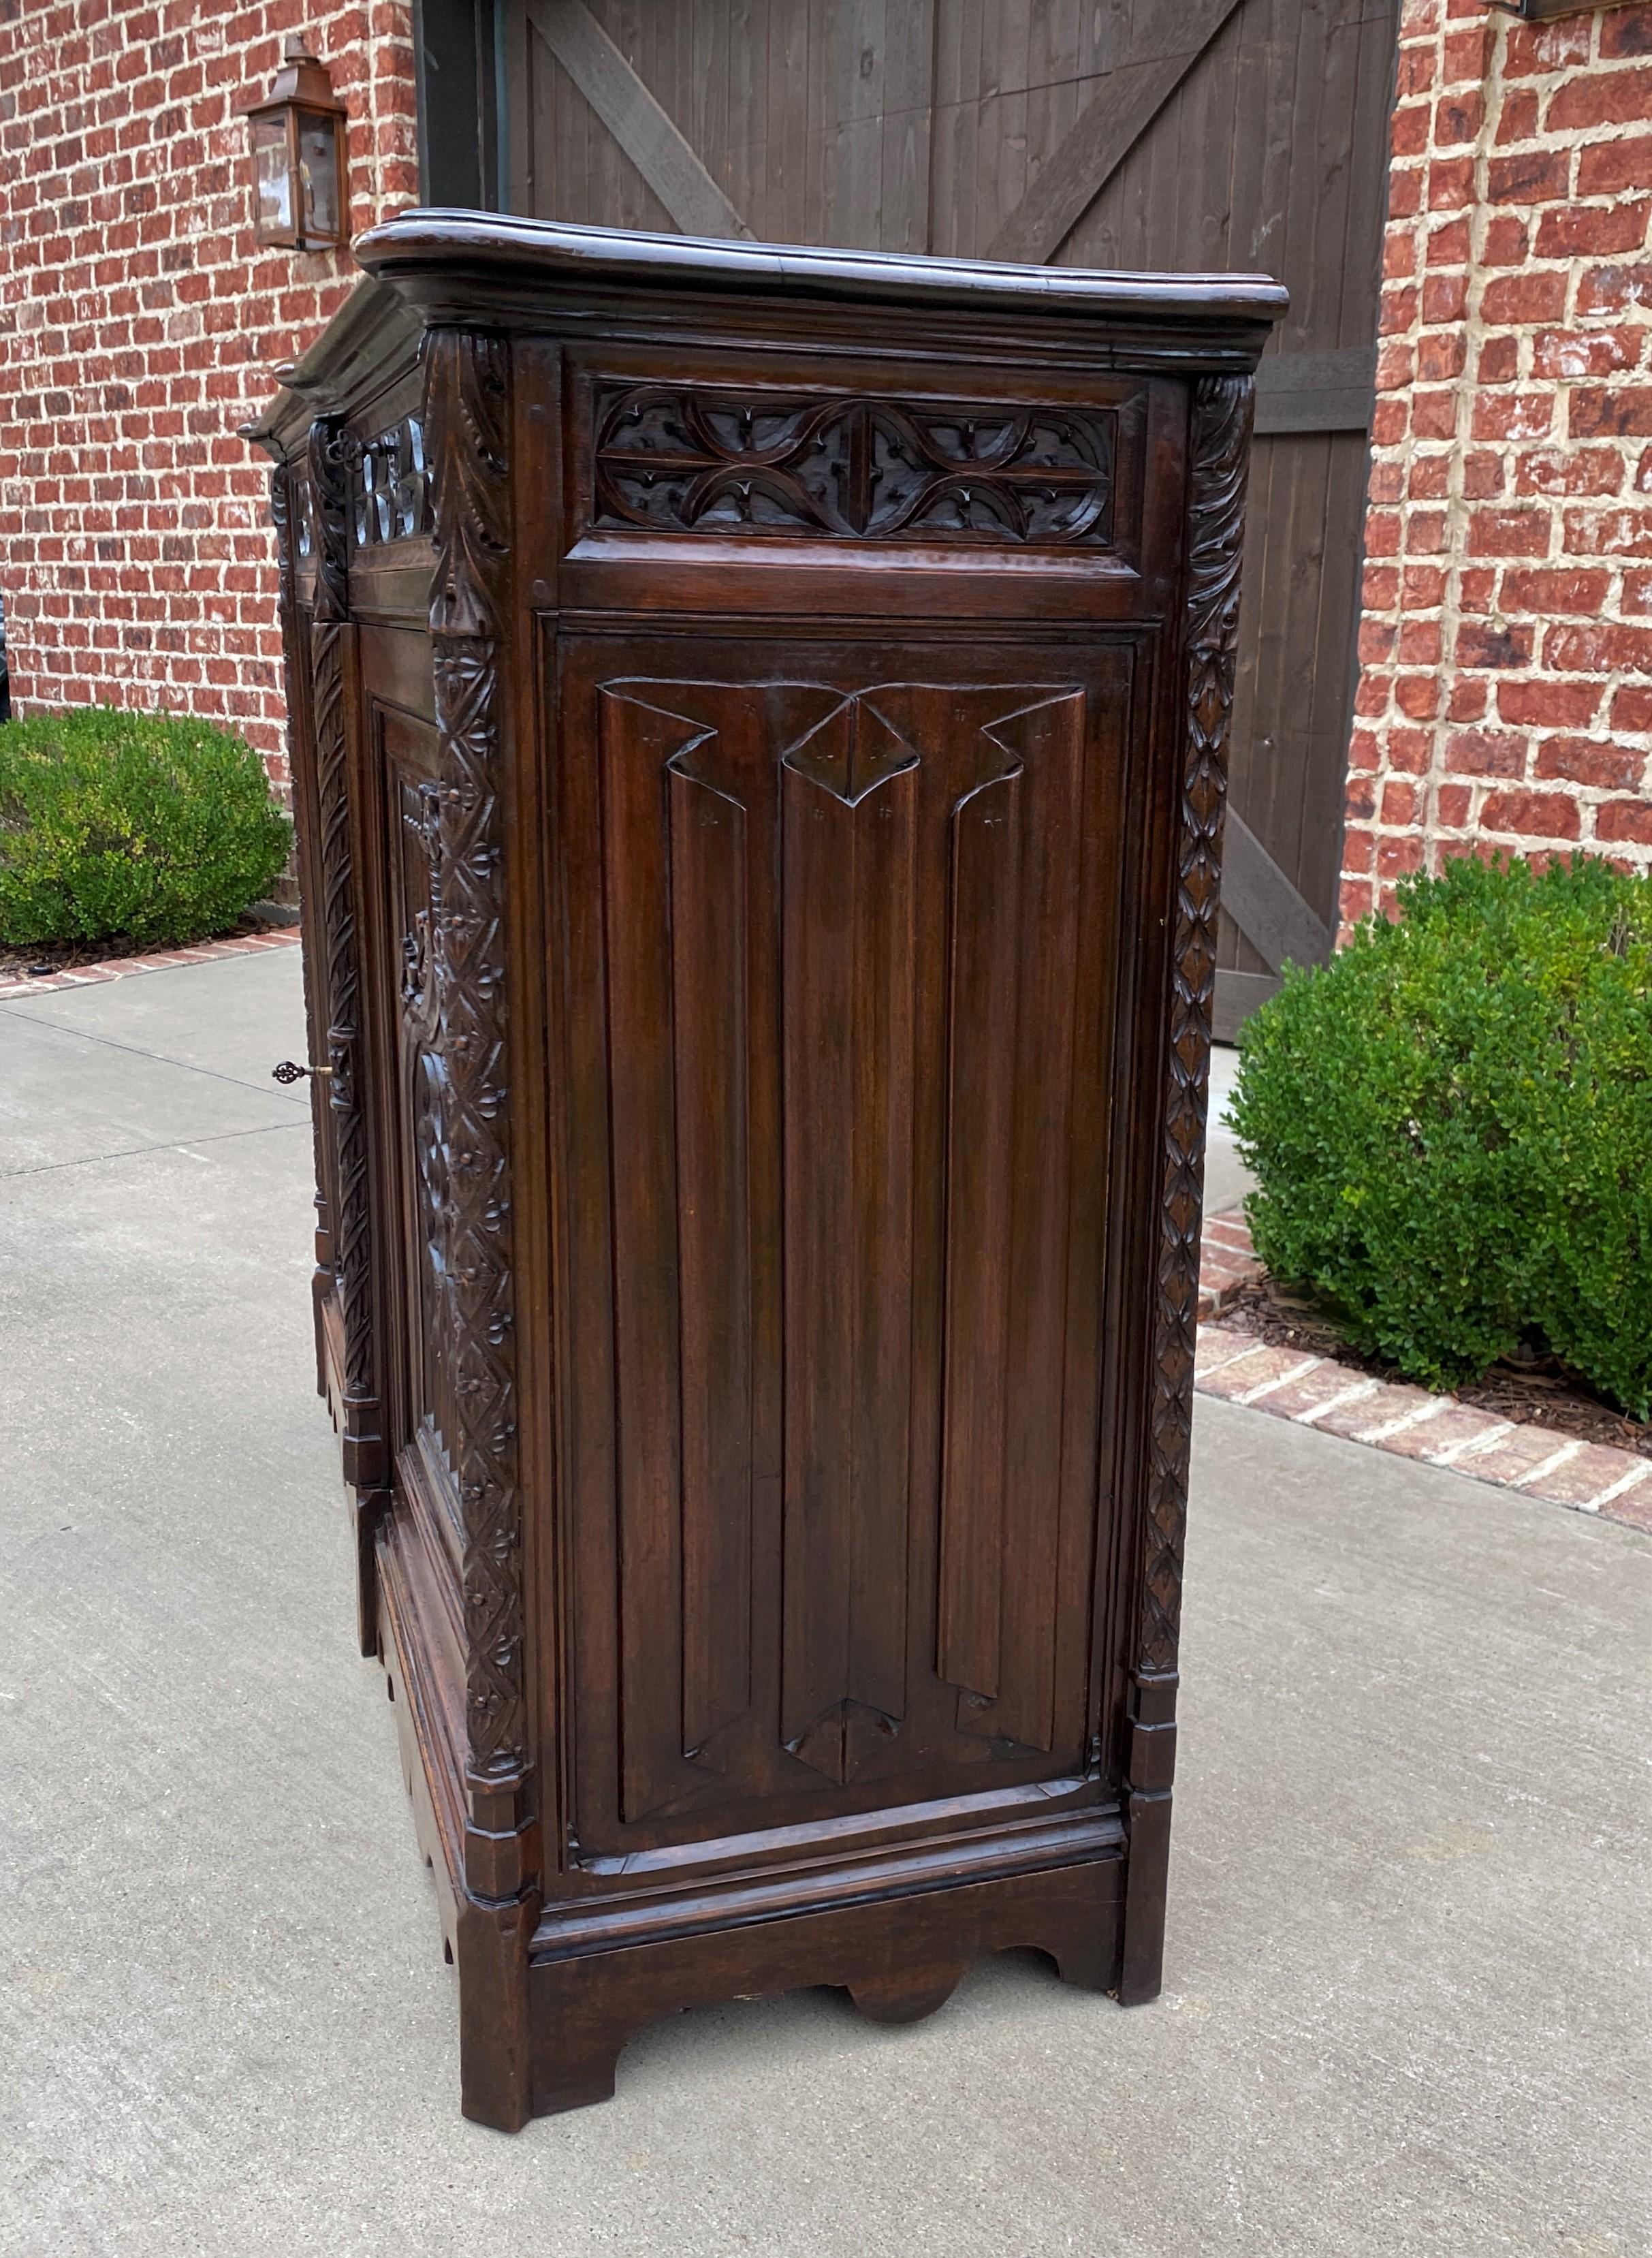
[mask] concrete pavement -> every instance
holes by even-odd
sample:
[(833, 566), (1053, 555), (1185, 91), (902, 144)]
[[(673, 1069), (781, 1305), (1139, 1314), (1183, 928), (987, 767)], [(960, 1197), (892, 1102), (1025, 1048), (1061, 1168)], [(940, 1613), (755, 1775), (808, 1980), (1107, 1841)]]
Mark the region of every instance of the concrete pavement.
[(1227, 1111), (1237, 1084), (1238, 1053), (1233, 1046), (1218, 1046), (1213, 1050), (1209, 1085), (1205, 1194), (1207, 1216), (1212, 1216), (1238, 1204), (1254, 1186), (1254, 1177), (1241, 1160), (1227, 1119)]
[(1062, 1987), (1030, 1956), (980, 1966), (939, 2016), (904, 2031), (875, 2027), (826, 1992), (700, 2009), (641, 2034), (624, 2053), (614, 2103), (501, 2137), (457, 2114), (454, 2003), (378, 1672), (352, 1652), (348, 1546), (330, 1427), (310, 1389), (308, 1108), (266, 1079), (276, 1057), (303, 1054), (296, 957), (286, 952), (0, 1006), (0, 2249), (6, 2258), (287, 2258), (510, 2250), (635, 2258), (1037, 2258), (1067, 2251), (1110, 2258), (1633, 2257), (1648, 2248), (1646, 1679), (1652, 1545), (1638, 1535), (1209, 1400), (1198, 1406), (1184, 1650), (1186, 1694), (1166, 1998), (1131, 2013)]

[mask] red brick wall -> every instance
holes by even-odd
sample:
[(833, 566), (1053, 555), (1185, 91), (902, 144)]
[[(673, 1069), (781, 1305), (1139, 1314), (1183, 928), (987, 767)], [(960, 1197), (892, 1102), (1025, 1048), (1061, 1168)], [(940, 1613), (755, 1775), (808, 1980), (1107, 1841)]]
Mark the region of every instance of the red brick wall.
[(263, 462), (234, 434), (272, 387), (270, 367), (304, 348), (349, 290), (347, 258), (255, 248), (245, 126), (236, 104), (268, 89), (287, 32), (303, 29), (347, 104), (352, 230), (417, 199), (409, 11), (401, 0), (216, 6), (209, 0), (0, 0), (0, 564), (14, 695), (18, 711), (89, 702), (192, 711), (241, 728), (284, 782), (283, 720), (274, 572)]
[(1356, 723), (1351, 742), (1342, 905), (1346, 920), (1391, 899), (1395, 877), (1456, 852), (1505, 846), (1527, 855), (1583, 845), (1641, 866), (1652, 861), (1652, 266), (1646, 252), (1652, 195), (1652, 4), (1620, 7), (1535, 26), (1489, 12), (1480, 0), (1405, 0), (1401, 25)]

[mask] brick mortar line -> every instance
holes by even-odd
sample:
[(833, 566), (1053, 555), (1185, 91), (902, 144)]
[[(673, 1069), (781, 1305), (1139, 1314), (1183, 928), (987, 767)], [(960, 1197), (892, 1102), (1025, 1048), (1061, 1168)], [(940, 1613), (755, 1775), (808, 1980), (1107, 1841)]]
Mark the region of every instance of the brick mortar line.
[(1266, 1395), (1288, 1384), (1303, 1378), (1329, 1360), (1318, 1356), (1309, 1356), (1298, 1364), (1235, 1397), (1229, 1399), (1243, 1405), (1260, 1403)]
[(1585, 1446), (1580, 1440), (1573, 1438), (1564, 1443), (1549, 1457), (1513, 1480), (1507, 1486), (1516, 1489), (1523, 1489), (1529, 1484), (1548, 1476), (1575, 1459)]
[(1628, 1490), (1642, 1479), (1648, 1462), (1638, 1459), (1634, 1466), (1617, 1480), (1598, 1495), (1588, 1509), (1598, 1512)]
[(1454, 1468), (1464, 1459), (1503, 1441), (1526, 1424), (1503, 1418), (1483, 1433), (1467, 1438), (1436, 1454), (1430, 1454), (1430, 1463)]
[[(1374, 1395), (1383, 1383), (1374, 1379), (1365, 1378), (1358, 1381), (1322, 1404), (1310, 1406), (1302, 1411), (1292, 1415), (1294, 1423), (1310, 1427), (1332, 1412)], [(1323, 1360), (1334, 1363), (1336, 1360)]]
[(1393, 1438), (1407, 1433), (1427, 1423), (1457, 1403), (1454, 1397), (1430, 1399), (1400, 1416), (1369, 1430), (1361, 1431), (1353, 1439), (1382, 1448)]

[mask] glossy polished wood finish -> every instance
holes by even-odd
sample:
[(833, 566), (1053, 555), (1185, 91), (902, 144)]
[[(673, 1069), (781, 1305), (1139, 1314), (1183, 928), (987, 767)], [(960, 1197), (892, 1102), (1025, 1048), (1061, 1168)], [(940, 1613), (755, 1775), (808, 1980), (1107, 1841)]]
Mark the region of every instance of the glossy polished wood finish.
[(360, 1627), (388, 1673), (417, 1820), (458, 1972), (464, 2109), (501, 2127), (606, 2095), (626, 2035), (672, 2007), (747, 1991), (834, 1983), (885, 2020), (932, 2011), (979, 1951), (1040, 1946), (1071, 1980), (1141, 2000), (1159, 1985), (1216, 881), (1253, 363), (1283, 296), (1262, 280), (1101, 276), (652, 238), (423, 213), (365, 238), (365, 284), (254, 432), (275, 453), (314, 1029), (332, 1071), (318, 1118), (318, 1345), (361, 1535)]

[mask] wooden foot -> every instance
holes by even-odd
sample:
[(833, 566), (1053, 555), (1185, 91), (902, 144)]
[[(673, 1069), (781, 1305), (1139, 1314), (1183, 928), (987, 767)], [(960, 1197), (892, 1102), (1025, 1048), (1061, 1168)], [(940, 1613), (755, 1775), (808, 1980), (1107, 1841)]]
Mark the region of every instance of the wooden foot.
[(1161, 1990), (1173, 1786), (1176, 1740), (1175, 1713), (1177, 1679), (1173, 1669), (1138, 1672), (1132, 1682), (1127, 1812), (1128, 1856), (1124, 1931), (1117, 1994), (1121, 2005), (1144, 2004), (1156, 1998)]
[[(460, 1993), (460, 2058), (462, 2110), (466, 2118), (507, 2131), (518, 2131), (543, 2103), (537, 2099), (529, 2037), (526, 1957), (537, 1918), (537, 1898), (528, 1898), (497, 1906), (463, 1899), (458, 1909), (456, 1958)], [(613, 2091), (613, 2056), (609, 2057), (606, 2089), (581, 2091), (581, 2099), (604, 2098)]]
[(1102, 1936), (1076, 1937), (1060, 1945), (1051, 1955), (1061, 1980), (1075, 1987), (1106, 1992), (1114, 1990), (1117, 1978), (1119, 1951), (1116, 1933)]
[(537, 2066), (533, 2104), (536, 2114), (559, 2113), (613, 2098), (619, 2047), (598, 2044), (585, 2051), (574, 2047), (556, 2050), (548, 2062), (543, 2061)]
[(896, 1976), (869, 1978), (851, 1982), (847, 1988), (857, 2011), (869, 2020), (895, 2025), (915, 2022), (939, 2010), (949, 1999), (964, 1973), (962, 1963), (938, 1969), (909, 1970)]
[(387, 1494), (381, 1490), (360, 1491), (347, 1488), (346, 1498), (355, 1539), (357, 1628), (359, 1648), (364, 1657), (373, 1657), (381, 1651), (376, 1549), (379, 1527), (387, 1502)]
[(1171, 1808), (1171, 1796), (1167, 1793), (1132, 1795), (1130, 1805), (1130, 1848), (1122, 1955), (1117, 1994), (1121, 2006), (1143, 2005), (1157, 1998), (1161, 1991)]

